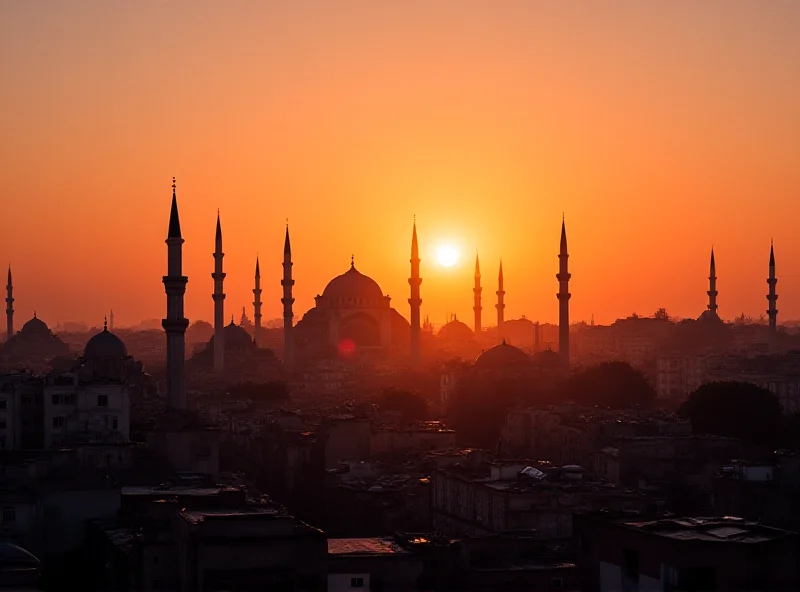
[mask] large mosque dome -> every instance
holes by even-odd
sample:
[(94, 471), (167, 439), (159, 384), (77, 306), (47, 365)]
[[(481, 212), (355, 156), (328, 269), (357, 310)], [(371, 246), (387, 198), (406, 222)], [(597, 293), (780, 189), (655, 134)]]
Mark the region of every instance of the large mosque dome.
[(84, 358), (91, 359), (122, 359), (128, 356), (127, 349), (122, 340), (113, 333), (109, 332), (106, 326), (103, 331), (95, 335), (87, 342), (84, 352)]
[(520, 369), (528, 367), (531, 361), (528, 355), (520, 349), (508, 344), (504, 342), (485, 351), (478, 357), (473, 368), (480, 371), (499, 371)]
[(322, 297), (329, 301), (358, 303), (375, 302), (380, 302), (385, 299), (381, 289), (377, 282), (371, 278), (361, 273), (352, 266), (348, 271), (332, 279), (327, 285), (322, 294)]
[(45, 322), (38, 318), (34, 312), (34, 317), (22, 325), (21, 333), (32, 336), (38, 335), (45, 336), (49, 336), (50, 332), (49, 328)]

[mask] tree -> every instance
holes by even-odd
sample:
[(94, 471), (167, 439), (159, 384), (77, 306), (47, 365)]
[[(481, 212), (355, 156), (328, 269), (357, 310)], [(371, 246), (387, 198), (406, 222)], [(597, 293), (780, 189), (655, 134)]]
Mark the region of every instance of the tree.
[(680, 415), (690, 420), (694, 432), (742, 439), (755, 444), (773, 444), (780, 436), (782, 426), (781, 407), (777, 397), (769, 391), (751, 383), (729, 381), (705, 384), (689, 396), (678, 411)]
[(427, 418), (427, 402), (417, 394), (413, 392), (405, 390), (393, 388), (386, 388), (383, 391), (379, 401), (379, 406), (382, 411), (397, 411), (406, 421), (423, 420)]
[(654, 313), (653, 317), (654, 319), (663, 320), (670, 320), (670, 317), (665, 308), (660, 308)]
[(618, 409), (636, 407), (649, 407), (655, 397), (655, 392), (643, 373), (635, 369), (626, 362), (610, 362), (587, 368), (570, 378), (565, 387), (563, 398), (571, 400), (582, 405), (595, 406)]

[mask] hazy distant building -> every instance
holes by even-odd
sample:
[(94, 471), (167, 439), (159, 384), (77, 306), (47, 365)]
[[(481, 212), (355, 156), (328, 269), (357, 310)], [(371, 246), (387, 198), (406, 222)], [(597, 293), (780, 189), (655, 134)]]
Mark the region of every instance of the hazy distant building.
[(33, 318), (26, 322), (21, 329), (4, 344), (2, 350), (2, 356), (7, 365), (13, 365), (33, 369), (38, 369), (47, 365), (52, 358), (69, 355), (69, 347), (50, 330), (46, 323), (37, 317), (35, 312)]

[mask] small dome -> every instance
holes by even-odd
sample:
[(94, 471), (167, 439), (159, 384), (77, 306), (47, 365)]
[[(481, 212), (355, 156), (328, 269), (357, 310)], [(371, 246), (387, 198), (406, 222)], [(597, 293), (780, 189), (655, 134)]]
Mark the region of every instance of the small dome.
[(36, 314), (34, 312), (34, 317), (25, 323), (22, 327), (21, 332), (27, 335), (34, 335), (38, 334), (43, 335), (49, 335), (50, 331), (46, 323), (37, 318)]
[(530, 358), (520, 349), (508, 344), (504, 342), (485, 351), (477, 358), (474, 367), (479, 370), (488, 370), (492, 371), (513, 369), (527, 367), (530, 363)]
[(373, 279), (357, 271), (353, 265), (346, 273), (336, 277), (330, 281), (322, 293), (322, 297), (331, 300), (357, 300), (378, 301), (382, 300), (384, 296), (380, 287)]
[[(240, 348), (253, 347), (253, 341), (249, 333), (244, 329), (233, 322), (233, 318), (231, 322), (223, 328), (224, 344), (224, 349), (226, 350)], [(214, 340), (213, 335), (208, 342), (209, 346), (213, 346)]]
[(121, 359), (126, 358), (128, 354), (126, 347), (121, 339), (106, 328), (101, 332), (96, 334), (87, 342), (84, 352), (84, 357), (91, 359)]
[(41, 562), (37, 557), (25, 549), (12, 543), (4, 542), (0, 542), (0, 565), (4, 565), (6, 566), (10, 564), (19, 565), (25, 564), (32, 565), (37, 565)]
[(532, 357), (532, 361), (538, 366), (548, 366), (561, 364), (562, 359), (560, 354), (548, 348), (542, 351), (535, 353)]
[(471, 341), (474, 337), (474, 333), (466, 324), (461, 321), (454, 319), (442, 326), (438, 332), (437, 337), (443, 340), (458, 342)]

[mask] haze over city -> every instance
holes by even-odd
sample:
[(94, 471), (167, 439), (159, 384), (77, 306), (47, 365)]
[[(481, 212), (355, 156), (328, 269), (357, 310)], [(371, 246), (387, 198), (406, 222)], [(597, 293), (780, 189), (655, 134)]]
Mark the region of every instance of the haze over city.
[[(795, 157), (800, 151), (800, 39), (796, 34), (800, 5), (793, 1), (617, 2), (578, 5), (521, 1), (434, 3), (413, 0), (400, 3), (299, 1), (287, 2), (5, 2), (0, 7), (0, 66), (3, 133), (0, 161), (5, 223), (0, 252), (13, 266), (18, 311), (27, 319), (35, 308), (49, 322), (84, 319), (97, 325), (112, 307), (120, 325), (162, 316), (165, 233), (172, 175), (177, 177), (183, 229), (187, 317), (211, 320), (213, 230), (218, 207), (224, 224), (229, 311), (250, 303), (256, 254), (261, 260), (265, 319), (280, 316), (281, 249), (286, 218), (291, 224), (298, 312), (308, 310), (330, 277), (346, 271), (353, 253), (358, 268), (376, 279), (406, 316), (409, 232), (416, 215), (422, 259), (424, 313), (440, 324), (450, 312), (469, 319), (474, 253), (480, 252), (485, 293), (493, 292), (500, 257), (504, 264), (507, 314), (555, 322), (558, 235), (563, 211), (570, 232), (572, 319), (607, 323), (636, 311), (647, 316), (660, 306), (677, 316), (696, 317), (705, 307), (710, 247), (716, 249), (720, 316), (764, 314), (769, 239), (775, 238), (783, 320), (800, 317), (800, 244), (794, 241), (800, 176)], [(459, 250), (459, 263), (449, 268), (436, 264), (434, 250), (444, 242)]]

